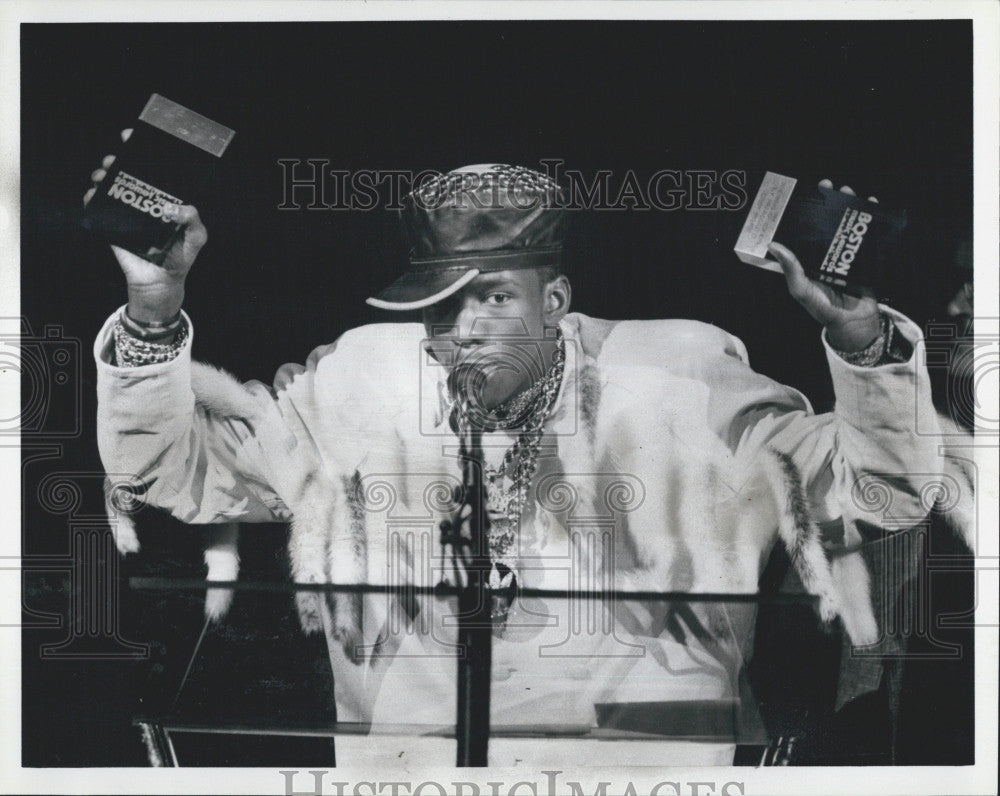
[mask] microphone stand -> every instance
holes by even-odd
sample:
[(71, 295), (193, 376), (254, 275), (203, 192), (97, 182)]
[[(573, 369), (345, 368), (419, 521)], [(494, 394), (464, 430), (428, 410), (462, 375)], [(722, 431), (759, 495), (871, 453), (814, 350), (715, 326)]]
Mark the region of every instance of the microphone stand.
[(491, 568), (488, 541), (489, 520), (486, 511), (486, 496), (483, 475), (482, 432), (474, 423), (466, 421), (460, 429), (460, 451), (463, 479), (457, 510), (452, 519), (441, 521), (441, 542), (443, 546), (451, 545), (453, 568), (458, 589), (458, 633), (457, 712), (456, 731), (458, 767), (485, 767), (487, 763), (490, 726), (490, 702), (492, 643), (492, 601), (488, 585)]

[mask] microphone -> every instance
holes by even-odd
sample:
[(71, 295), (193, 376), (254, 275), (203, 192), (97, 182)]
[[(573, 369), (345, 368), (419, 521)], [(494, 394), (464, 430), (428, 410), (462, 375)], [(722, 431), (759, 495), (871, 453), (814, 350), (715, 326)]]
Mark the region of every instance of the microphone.
[(475, 373), (465, 372), (450, 386), (458, 397), (453, 418), (458, 427), (463, 482), (456, 495), (457, 508), (451, 519), (441, 522), (441, 544), (452, 548), (452, 565), (458, 593), (458, 680), (456, 733), (458, 766), (486, 766), (490, 724), (490, 692), (492, 649), (492, 601), (488, 586), (491, 567), (488, 542), (489, 520), (486, 511), (486, 494), (483, 476), (482, 427), (470, 419), (469, 387), (475, 377)]
[[(480, 444), (482, 432), (494, 430), (495, 424), (490, 410), (483, 399), (488, 377), (486, 371), (479, 362), (468, 362), (455, 365), (447, 377), (447, 389), (456, 402), (451, 417), (451, 427), (464, 443), (472, 443), (472, 439), (464, 438), (459, 423), (464, 422), (470, 431), (478, 431), (478, 440)], [(478, 447), (481, 450), (481, 443)]]

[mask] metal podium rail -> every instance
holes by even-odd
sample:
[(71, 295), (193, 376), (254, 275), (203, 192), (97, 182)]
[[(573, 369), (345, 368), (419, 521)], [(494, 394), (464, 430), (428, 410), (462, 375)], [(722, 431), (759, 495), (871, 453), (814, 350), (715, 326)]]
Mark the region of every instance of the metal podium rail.
[[(181, 766), (173, 738), (179, 734), (279, 736), (320, 739), (401, 736), (429, 739), (456, 739), (459, 724), (397, 724), (338, 721), (332, 706), (316, 706), (324, 700), (249, 717), (239, 714), (239, 705), (227, 704), (225, 715), (198, 715), (200, 709), (210, 710), (203, 699), (193, 698), (189, 707), (182, 706), (182, 692), (198, 688), (194, 672), (205, 665), (203, 643), (211, 628), (207, 619), (189, 654), (173, 666), (173, 675), (161, 671), (150, 679), (142, 707), (132, 722), (140, 728), (152, 766)], [(768, 737), (755, 702), (741, 670), (738, 695), (735, 699), (691, 700), (595, 705), (598, 726), (571, 722), (561, 723), (557, 715), (548, 723), (486, 726), (487, 738), (506, 739), (540, 738), (582, 741), (633, 741), (637, 743), (675, 738), (708, 742), (733, 741), (758, 763), (776, 763), (787, 740)], [(208, 581), (199, 578), (133, 577), (128, 580), (131, 588), (145, 593), (178, 594), (225, 588), (237, 593), (292, 595), (299, 592), (387, 595), (402, 593), (415, 597), (457, 598), (460, 590), (447, 584), (432, 587), (342, 584), (300, 584), (268, 580)], [(518, 598), (653, 603), (760, 605), (813, 605), (817, 598), (800, 593), (746, 594), (639, 591), (607, 593), (552, 589), (520, 588)], [(332, 699), (332, 669), (331, 683), (324, 693)]]

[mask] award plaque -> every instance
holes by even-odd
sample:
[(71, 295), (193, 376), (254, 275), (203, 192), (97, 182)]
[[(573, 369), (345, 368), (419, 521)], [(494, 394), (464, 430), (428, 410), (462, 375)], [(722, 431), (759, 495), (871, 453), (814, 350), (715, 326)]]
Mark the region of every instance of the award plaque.
[(166, 252), (180, 229), (180, 225), (162, 218), (165, 204), (197, 204), (213, 170), (234, 136), (234, 131), (154, 92), (139, 116), (133, 131), (87, 206), (82, 222), (83, 226), (99, 234), (109, 242), (160, 265)]
[(888, 212), (880, 204), (832, 189), (804, 185), (792, 178), (767, 171), (733, 251), (744, 262), (781, 273), (781, 266), (768, 255), (767, 246), (775, 239), (794, 252), (809, 276), (846, 293), (858, 295), (870, 290), (881, 296), (890, 296), (901, 248), (902, 237), (907, 221), (905, 212)]

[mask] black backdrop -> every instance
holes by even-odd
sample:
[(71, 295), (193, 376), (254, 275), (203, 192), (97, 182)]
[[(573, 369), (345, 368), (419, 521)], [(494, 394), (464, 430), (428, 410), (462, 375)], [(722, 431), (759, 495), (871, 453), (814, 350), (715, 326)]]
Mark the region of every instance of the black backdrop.
[[(194, 356), (267, 383), (281, 363), (303, 360), (311, 348), (360, 323), (396, 319), (368, 308), (362, 300), (393, 277), (406, 252), (386, 211), (277, 210), (282, 198), (281, 158), (327, 158), (336, 169), (449, 169), (466, 163), (507, 162), (537, 167), (541, 158), (558, 158), (587, 175), (601, 168), (647, 175), (659, 169), (743, 170), (751, 193), (766, 169), (810, 180), (829, 177), (910, 213), (909, 257), (893, 304), (923, 324), (970, 275), (972, 163), (971, 24), (966, 22), (642, 22), (26, 25), (22, 29), (22, 314), (36, 332), (53, 323), (82, 344), (80, 436), (61, 440), (58, 461), (25, 470), (24, 547), (27, 558), (66, 551), (67, 519), (39, 506), (33, 489), (47, 470), (100, 472), (94, 433), (94, 367), (88, 350), (101, 323), (125, 299), (123, 282), (109, 250), (78, 227), (79, 204), (91, 173), (154, 90), (234, 128), (238, 133), (215, 176), (213, 198), (201, 209), (211, 236), (189, 279), (186, 306), (198, 329)], [(611, 318), (689, 317), (719, 324), (747, 342), (754, 368), (803, 390), (820, 410), (829, 407), (832, 395), (817, 328), (787, 295), (780, 277), (739, 263), (731, 250), (743, 218), (741, 212), (654, 211), (577, 213), (568, 256), (576, 310)], [(65, 630), (25, 630), (24, 759), (27, 765), (139, 764), (143, 761), (121, 692), (130, 664), (39, 660), (39, 644), (60, 640)], [(26, 607), (66, 613), (66, 580), (52, 575), (27, 590)], [(97, 479), (85, 482), (83, 500), (98, 507)], [(75, 409), (52, 405), (52, 420)]]

